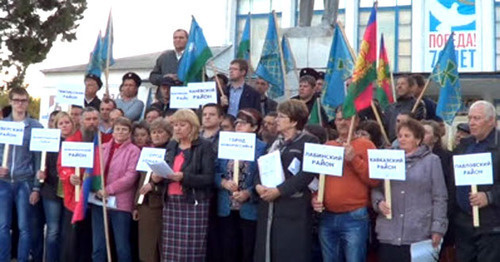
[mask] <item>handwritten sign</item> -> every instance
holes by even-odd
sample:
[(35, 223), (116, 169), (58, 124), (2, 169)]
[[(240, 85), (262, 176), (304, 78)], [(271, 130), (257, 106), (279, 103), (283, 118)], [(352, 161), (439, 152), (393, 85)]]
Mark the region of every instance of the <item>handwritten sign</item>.
[(23, 122), (1, 121), (0, 122), (0, 144), (21, 145), (23, 144), (24, 128), (24, 124)]
[(309, 172), (329, 175), (336, 176), (342, 176), (343, 171), (344, 147), (333, 146), (308, 143), (305, 143), (304, 147), (303, 162), (303, 170)]
[(397, 180), (404, 181), (406, 173), (405, 158), (405, 154), (403, 150), (375, 149), (368, 149), (369, 171), (369, 177), (373, 179), (382, 179)]
[(216, 86), (215, 82), (203, 82), (199, 83), (188, 83), (188, 89), (189, 93), (193, 108), (197, 108), (206, 104), (211, 103), (217, 103), (217, 97)]
[(453, 162), (455, 177), (455, 182), (456, 186), (471, 185), (476, 185), (493, 184), (493, 177), (492, 160), (491, 153), (480, 153), (476, 154), (457, 155), (453, 156)]
[(94, 153), (94, 144), (89, 142), (63, 142), (61, 149), (61, 156), (62, 166), (67, 167), (78, 167), (91, 168), (93, 167)]
[(222, 159), (239, 160), (250, 161), (254, 161), (255, 155), (255, 144), (256, 136), (254, 133), (232, 132), (220, 132), (219, 137), (218, 158)]
[(61, 129), (51, 129), (35, 128), (31, 130), (30, 151), (58, 152), (59, 152), (60, 141), (61, 135)]
[(258, 158), (257, 162), (258, 162), (260, 181), (262, 185), (267, 187), (274, 188), (276, 187), (285, 181), (285, 179), (281, 161), (280, 151), (278, 150), (273, 152), (262, 156)]
[(63, 85), (58, 87), (56, 97), (56, 102), (59, 104), (84, 106), (85, 89), (85, 85)]
[(167, 149), (159, 148), (155, 148), (145, 147), (141, 150), (141, 154), (138, 162), (136, 168), (137, 171), (142, 171), (146, 172), (151, 170), (148, 164), (149, 163), (153, 163), (160, 162), (164, 161), (166, 150)]
[(217, 103), (217, 96), (215, 82), (204, 82), (200, 83), (189, 83), (187, 87), (171, 87), (170, 92), (170, 107), (179, 109), (186, 108), (197, 108), (206, 104), (211, 103)]

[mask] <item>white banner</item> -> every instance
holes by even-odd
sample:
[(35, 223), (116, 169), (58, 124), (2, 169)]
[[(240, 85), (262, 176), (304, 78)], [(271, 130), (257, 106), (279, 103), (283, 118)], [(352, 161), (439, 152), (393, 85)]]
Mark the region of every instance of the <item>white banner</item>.
[(141, 151), (140, 157), (136, 167), (137, 172), (138, 171), (142, 171), (147, 172), (151, 170), (151, 169), (148, 164), (149, 163), (155, 163), (164, 161), (166, 150), (167, 149), (161, 148), (157, 148), (143, 147)]
[(92, 168), (94, 159), (94, 144), (90, 142), (66, 142), (66, 141), (62, 143), (61, 152), (61, 165), (65, 167), (75, 167)]
[(226, 132), (224, 131), (219, 133), (219, 137), (218, 158), (225, 159), (235, 160), (254, 161), (255, 155), (255, 143), (256, 137), (255, 133), (231, 132)]
[(0, 144), (21, 145), (23, 144), (24, 128), (25, 126), (23, 122), (4, 121), (0, 121)]
[(209, 103), (217, 103), (217, 96), (215, 82), (203, 82), (199, 83), (189, 83), (187, 87), (170, 87), (170, 107), (180, 109), (184, 108), (193, 109), (199, 108), (199, 107)]
[(307, 172), (336, 176), (342, 176), (343, 170), (344, 151), (344, 147), (326, 145), (307, 143), (306, 142), (304, 146), (303, 161), (303, 170)]
[(403, 150), (376, 149), (368, 149), (369, 171), (369, 177), (372, 179), (380, 179), (399, 180), (404, 181), (406, 172), (405, 161), (405, 154)]
[(52, 129), (36, 128), (31, 129), (30, 151), (56, 152), (59, 152), (61, 133), (61, 129)]
[(56, 98), (56, 102), (61, 105), (78, 105), (83, 107), (84, 105), (85, 90), (85, 86), (82, 82), (82, 85), (74, 85), (66, 84), (58, 87), (57, 90)]
[(491, 153), (479, 153), (477, 154), (457, 155), (453, 156), (453, 161), (455, 178), (455, 182), (456, 186), (470, 185), (474, 185), (493, 184), (493, 173), (492, 160)]

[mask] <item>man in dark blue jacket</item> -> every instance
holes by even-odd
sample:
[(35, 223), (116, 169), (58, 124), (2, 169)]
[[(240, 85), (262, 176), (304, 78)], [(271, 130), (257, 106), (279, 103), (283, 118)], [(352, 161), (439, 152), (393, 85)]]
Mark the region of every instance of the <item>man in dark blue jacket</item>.
[(254, 88), (249, 85), (245, 83), (245, 77), (248, 72), (248, 64), (246, 60), (240, 59), (235, 59), (230, 63), (229, 72), (229, 78), (231, 82), (227, 89), (226, 94), (221, 99), (221, 103), (223, 107), (227, 107), (227, 114), (230, 114), (236, 117), (237, 114), (240, 109), (249, 108), (253, 108), (260, 112), (260, 95)]
[[(482, 100), (472, 104), (468, 113), (470, 133), (470, 137), (462, 139), (460, 144), (453, 153), (456, 154), (470, 154), (490, 152), (493, 165), (493, 184), (489, 185), (478, 185), (478, 193), (471, 193), (471, 186), (454, 186), (454, 182), (449, 187), (451, 191), (449, 195), (451, 211), (451, 221), (454, 229), (458, 261), (500, 261), (500, 250), (497, 245), (500, 241), (500, 162), (499, 134), (496, 129), (496, 116), (495, 107), (489, 102)], [(480, 223), (479, 227), (473, 227), (472, 206), (478, 206)]]

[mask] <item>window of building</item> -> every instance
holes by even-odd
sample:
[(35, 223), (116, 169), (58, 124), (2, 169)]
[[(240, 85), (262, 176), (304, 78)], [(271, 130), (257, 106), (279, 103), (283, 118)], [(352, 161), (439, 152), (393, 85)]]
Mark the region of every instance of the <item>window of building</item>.
[(497, 71), (500, 70), (500, 0), (497, 0), (495, 4), (495, 35), (496, 55), (496, 69)]

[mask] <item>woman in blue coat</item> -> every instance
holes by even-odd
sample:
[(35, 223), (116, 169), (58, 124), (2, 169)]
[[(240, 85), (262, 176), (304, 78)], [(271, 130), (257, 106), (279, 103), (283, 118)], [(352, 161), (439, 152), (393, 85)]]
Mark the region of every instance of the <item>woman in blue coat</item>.
[[(218, 189), (218, 213), (221, 237), (221, 243), (224, 255), (222, 261), (238, 261), (249, 262), (253, 261), (253, 254), (255, 243), (258, 197), (254, 190), (254, 186), (258, 173), (257, 159), (265, 153), (266, 144), (260, 140), (256, 138), (255, 147), (255, 156), (254, 161), (239, 161), (239, 175), (238, 183), (234, 182), (233, 176), (234, 160), (217, 159), (216, 170), (215, 183)], [(256, 133), (259, 129), (262, 118), (257, 110), (250, 108), (239, 110), (235, 124), (235, 131), (239, 132)]]

